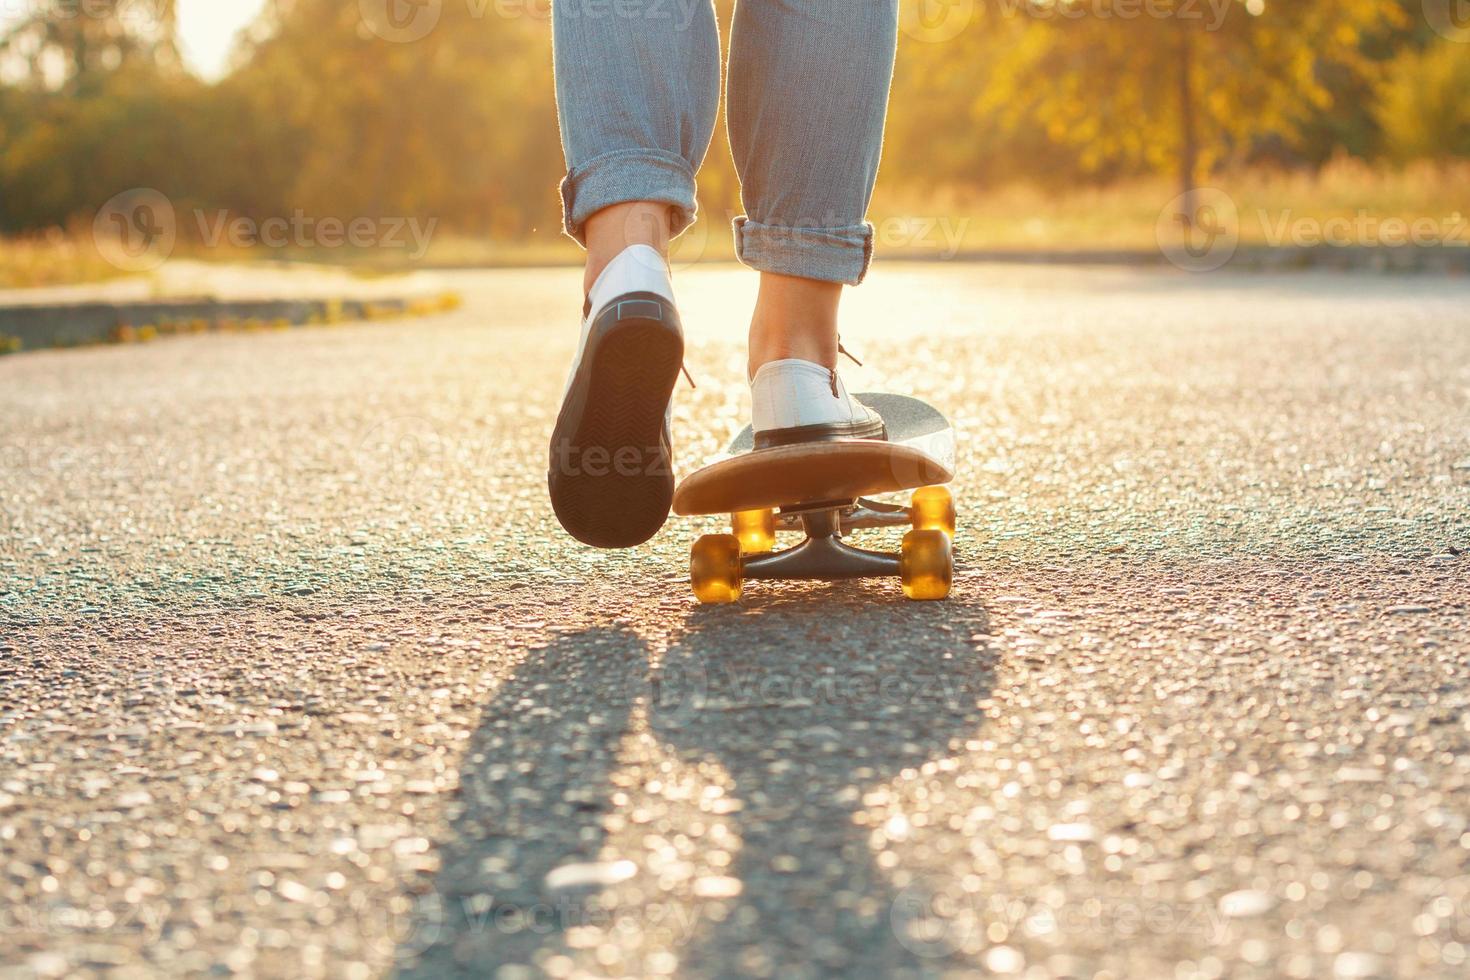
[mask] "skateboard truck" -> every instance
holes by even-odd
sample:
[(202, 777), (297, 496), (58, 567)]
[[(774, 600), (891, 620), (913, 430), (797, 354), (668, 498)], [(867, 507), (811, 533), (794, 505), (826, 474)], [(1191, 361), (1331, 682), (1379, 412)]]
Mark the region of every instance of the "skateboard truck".
[[(828, 509), (781, 516), (779, 524), (784, 525), (786, 516), (796, 517), (808, 538), (796, 547), (749, 557), (744, 560), (744, 578), (751, 579), (846, 579), (899, 575), (899, 560), (897, 556), (854, 547), (843, 542), (840, 537), (847, 526), (840, 511)], [(908, 518), (905, 512), (902, 522), (907, 523)]]
[[(730, 603), (741, 597), (744, 580), (841, 580), (897, 576), (910, 599), (943, 599), (949, 595), (953, 576), (952, 540), (956, 512), (949, 491), (940, 485), (916, 490), (909, 508), (862, 498), (850, 501), (827, 501), (771, 510), (745, 511), (732, 515), (733, 534), (706, 535), (696, 541), (691, 556), (691, 581), (697, 597), (704, 603)], [(912, 525), (898, 555), (855, 547), (842, 541), (844, 535), (855, 529)], [(774, 551), (777, 531), (803, 531), (806, 537), (799, 545)]]

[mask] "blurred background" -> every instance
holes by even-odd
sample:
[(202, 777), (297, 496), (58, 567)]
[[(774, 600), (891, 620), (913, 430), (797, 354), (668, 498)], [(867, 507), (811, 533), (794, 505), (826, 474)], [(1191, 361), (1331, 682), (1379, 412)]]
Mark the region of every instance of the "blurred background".
[[(549, 0), (31, 0), (0, 7), (0, 286), (43, 285), (117, 273), (89, 242), (99, 208), (130, 189), (155, 188), (178, 210), (178, 251), (210, 259), (242, 251), (206, 234), (214, 216), (400, 217), (435, 223), (427, 248), (332, 248), (297, 239), (269, 256), (379, 265), (575, 262), (576, 250), (560, 236), (556, 184), (563, 173), (551, 83)], [(1445, 239), (1470, 237), (1454, 220), (1470, 203), (1470, 15), (1463, 0), (906, 0), (885, 161), (873, 215), (883, 250), (951, 255), (972, 249), (1077, 250), (1154, 247), (1160, 210), (1189, 187), (1220, 187), (1238, 207), (1241, 241), (1268, 242), (1283, 218), (1430, 217)], [(701, 177), (703, 221), (685, 246), (703, 257), (729, 257), (728, 218), (742, 210), (722, 128)], [(724, 25), (733, 2), (718, 0)]]

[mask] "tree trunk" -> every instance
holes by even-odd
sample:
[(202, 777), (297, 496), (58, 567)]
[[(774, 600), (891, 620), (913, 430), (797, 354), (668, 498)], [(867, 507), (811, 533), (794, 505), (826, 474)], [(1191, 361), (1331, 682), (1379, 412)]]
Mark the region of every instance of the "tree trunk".
[(1182, 224), (1185, 230), (1192, 228), (1195, 220), (1194, 195), (1198, 148), (1197, 143), (1193, 70), (1193, 42), (1192, 33), (1188, 25), (1181, 25), (1179, 57), (1180, 138), (1180, 171)]

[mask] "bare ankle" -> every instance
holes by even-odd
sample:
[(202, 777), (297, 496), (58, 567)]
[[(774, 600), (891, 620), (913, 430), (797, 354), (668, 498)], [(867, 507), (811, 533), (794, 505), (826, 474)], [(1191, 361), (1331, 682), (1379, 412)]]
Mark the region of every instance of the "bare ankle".
[(595, 213), (586, 222), (584, 232), (587, 245), (587, 262), (584, 277), (584, 293), (589, 293), (598, 276), (615, 257), (630, 246), (641, 244), (654, 248), (667, 262), (673, 218), (669, 205), (656, 202), (629, 202), (611, 206)]
[(816, 336), (804, 331), (780, 330), (770, 330), (752, 327), (748, 368), (749, 377), (753, 377), (762, 365), (775, 361), (794, 358), (809, 361), (830, 368), (837, 366), (837, 350), (835, 337), (829, 340), (823, 336)]
[(748, 372), (751, 377), (766, 363), (787, 358), (798, 358), (834, 368), (838, 357), (838, 335), (837, 316), (842, 284), (764, 273), (750, 332)]

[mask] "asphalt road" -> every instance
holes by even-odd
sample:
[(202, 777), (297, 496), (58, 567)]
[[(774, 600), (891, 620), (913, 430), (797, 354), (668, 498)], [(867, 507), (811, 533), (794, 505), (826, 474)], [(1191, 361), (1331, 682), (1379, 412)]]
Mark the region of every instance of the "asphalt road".
[[(907, 605), (894, 584), (751, 586), (739, 607), (697, 608), (685, 586), (687, 546), (711, 522), (672, 522), (650, 546), (616, 554), (581, 549), (559, 533), (544, 495), (545, 446), (577, 324), (575, 271), (464, 274), (465, 309), (439, 319), (20, 355), (0, 363), (0, 976), (759, 976), (1292, 977), (1465, 976), (1470, 940), (1470, 282), (1329, 274), (1258, 277), (945, 265), (884, 265), (849, 302), (843, 340), (867, 361), (850, 384), (923, 395), (960, 426), (960, 573), (952, 602)], [(701, 267), (679, 275), (696, 388), (679, 390), (675, 437), (684, 469), (718, 448), (744, 415), (741, 334), (754, 283), (738, 269)]]

